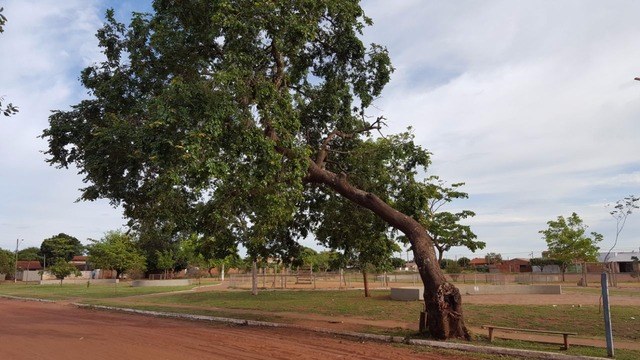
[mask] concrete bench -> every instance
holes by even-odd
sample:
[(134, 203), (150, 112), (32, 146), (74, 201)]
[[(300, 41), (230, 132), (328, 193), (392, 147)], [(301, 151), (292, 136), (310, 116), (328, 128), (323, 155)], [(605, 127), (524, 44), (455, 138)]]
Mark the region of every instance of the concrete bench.
[(492, 342), (493, 338), (493, 330), (501, 330), (511, 332), (524, 332), (546, 334), (554, 334), (563, 335), (564, 345), (563, 350), (568, 350), (569, 347), (568, 338), (569, 335), (578, 335), (574, 332), (556, 331), (525, 329), (515, 328), (499, 326), (487, 325), (480, 326), (484, 329), (488, 329), (489, 338), (489, 342)]

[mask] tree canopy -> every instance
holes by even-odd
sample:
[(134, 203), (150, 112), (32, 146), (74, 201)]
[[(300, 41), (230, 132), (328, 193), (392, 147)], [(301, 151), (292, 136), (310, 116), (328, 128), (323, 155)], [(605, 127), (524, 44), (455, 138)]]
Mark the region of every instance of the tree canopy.
[(43, 260), (41, 253), (41, 249), (37, 247), (26, 247), (28, 248), (20, 249), (18, 252), (18, 260), (23, 261), (38, 261)]
[(44, 240), (41, 244), (40, 250), (40, 254), (45, 257), (47, 264), (51, 264), (55, 263), (57, 259), (63, 259), (66, 261), (70, 261), (74, 256), (84, 254), (85, 248), (77, 238), (64, 233), (60, 233)]
[(47, 271), (52, 274), (58, 279), (60, 280), (60, 285), (62, 285), (64, 278), (73, 275), (77, 277), (81, 276), (81, 272), (73, 265), (68, 262), (62, 258), (57, 258), (52, 265), (47, 268)]
[(361, 188), (352, 157), (370, 156), (380, 172), (367, 182), (388, 184), (390, 179), (404, 178), (409, 185), (429, 164), (429, 154), (414, 143), (412, 137), (404, 135), (374, 140), (373, 134), (383, 129), (385, 118), (373, 115), (369, 108), (389, 80), (393, 70), (386, 48), (376, 44), (365, 46), (360, 39), (364, 27), (373, 24), (355, 0), (231, 1), (190, 0), (186, 1), (156, 0), (153, 5), (154, 14), (134, 14), (129, 27), (116, 21), (112, 10), (107, 11), (106, 22), (97, 35), (106, 60), (82, 70), (80, 80), (92, 96), (66, 110), (54, 111), (42, 136), (48, 140), (48, 162), (59, 167), (78, 166), (87, 186), (81, 190), (81, 200), (107, 199), (122, 206), (132, 225), (217, 236), (220, 231), (229, 231), (249, 249), (265, 249), (311, 232), (318, 221), (309, 217), (309, 203), (335, 192), (374, 213), (387, 224), (403, 232), (410, 241), (426, 291), (425, 301), (429, 331), (434, 338), (470, 338), (462, 317), (460, 294), (438, 267), (431, 237), (416, 220), (397, 210), (400, 197)]
[(110, 231), (100, 240), (89, 240), (93, 243), (88, 246), (89, 261), (97, 268), (116, 271), (116, 278), (119, 278), (121, 274), (131, 269), (144, 270), (146, 267), (145, 258), (138, 249), (130, 236), (118, 231)]
[(601, 234), (594, 232), (590, 232), (591, 238), (586, 233), (587, 227), (579, 216), (575, 212), (569, 217), (558, 216), (557, 220), (552, 220), (547, 223), (549, 228), (539, 231), (547, 243), (549, 252), (547, 257), (557, 260), (560, 265), (564, 281), (564, 275), (568, 266), (575, 262), (596, 261), (599, 248), (597, 245), (603, 238)]

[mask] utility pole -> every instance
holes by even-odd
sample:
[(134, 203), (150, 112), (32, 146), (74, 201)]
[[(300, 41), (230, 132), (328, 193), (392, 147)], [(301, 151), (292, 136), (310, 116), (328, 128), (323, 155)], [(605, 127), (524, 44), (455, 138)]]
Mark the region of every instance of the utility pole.
[(17, 281), (17, 267), (18, 257), (19, 243), (23, 241), (23, 240), (20, 239), (16, 239), (16, 246), (15, 255), (14, 274), (14, 283), (18, 282)]

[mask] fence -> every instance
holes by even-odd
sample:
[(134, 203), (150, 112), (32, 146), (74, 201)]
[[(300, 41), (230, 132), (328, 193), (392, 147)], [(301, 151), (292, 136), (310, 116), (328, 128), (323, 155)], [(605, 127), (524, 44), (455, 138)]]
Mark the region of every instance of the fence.
[[(363, 288), (363, 274), (356, 272), (322, 272), (314, 273), (304, 272), (299, 273), (257, 274), (257, 283), (259, 287), (266, 289), (314, 289), (318, 288), (327, 289), (338, 289)], [(368, 280), (370, 288), (388, 288), (393, 278), (411, 285), (421, 284), (418, 274), (368, 274)], [(228, 277), (230, 287), (243, 288), (251, 288), (252, 278), (250, 274), (233, 274)]]
[[(257, 274), (257, 286), (264, 289), (345, 289), (364, 288), (362, 273), (346, 271), (344, 272), (332, 272), (304, 273), (298, 274), (294, 272), (273, 274)], [(446, 280), (459, 284), (513, 285), (522, 284), (564, 284), (572, 286), (579, 285), (582, 281), (583, 274), (565, 273), (565, 281), (562, 283), (562, 274), (554, 273), (462, 273), (460, 274), (446, 274)], [(403, 272), (402, 273), (368, 274), (369, 289), (386, 289), (392, 287), (423, 286), (419, 273)], [(251, 274), (233, 274), (228, 277), (230, 287), (246, 289), (251, 288)], [(618, 282), (636, 282), (640, 280), (630, 274), (616, 273)], [(586, 276), (587, 284), (598, 285), (600, 280), (600, 273), (588, 273)]]

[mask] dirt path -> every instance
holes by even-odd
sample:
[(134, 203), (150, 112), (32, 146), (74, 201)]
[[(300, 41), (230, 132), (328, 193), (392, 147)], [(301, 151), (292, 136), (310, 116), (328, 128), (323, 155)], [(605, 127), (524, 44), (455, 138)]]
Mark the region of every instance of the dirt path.
[(5, 330), (0, 338), (2, 358), (15, 360), (88, 358), (93, 360), (112, 359), (156, 359), (171, 360), (195, 358), (202, 359), (295, 359), (303, 360), (337, 358), (344, 359), (470, 359), (463, 356), (447, 356), (437, 352), (419, 352), (406, 348), (371, 342), (358, 342), (296, 329), (263, 328), (234, 326), (169, 319), (112, 312), (84, 310), (68, 304), (46, 303), (0, 299), (0, 322)]

